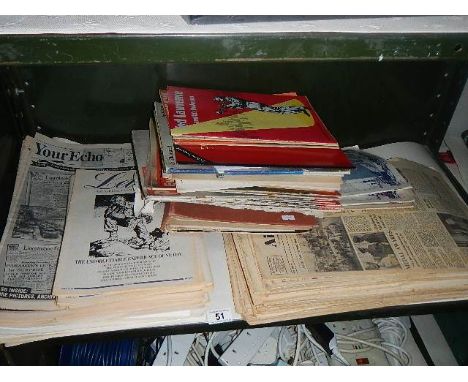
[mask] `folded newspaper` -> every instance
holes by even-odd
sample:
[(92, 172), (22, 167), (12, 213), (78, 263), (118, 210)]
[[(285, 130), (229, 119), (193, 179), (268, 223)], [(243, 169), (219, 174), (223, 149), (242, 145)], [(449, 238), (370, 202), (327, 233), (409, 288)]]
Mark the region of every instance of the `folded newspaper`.
[[(58, 297), (58, 304), (67, 306), (100, 302), (95, 309), (104, 309), (111, 300), (109, 296), (131, 297), (134, 304), (141, 298), (153, 297), (161, 310), (165, 305), (176, 306), (178, 297), (184, 301), (179, 308), (187, 307), (187, 299), (185, 293), (190, 293), (190, 306), (202, 307), (208, 298), (207, 292), (212, 287), (211, 272), (205, 255), (206, 251), (200, 234), (166, 233), (161, 231), (151, 215), (135, 216), (134, 210), (135, 186), (136, 174), (134, 170), (124, 171), (106, 171), (78, 170), (76, 174), (66, 227), (53, 290), (53, 294)], [(122, 309), (127, 310), (126, 304), (122, 304)]]
[(159, 229), (163, 211), (157, 209), (150, 215), (135, 216), (135, 172), (131, 145), (80, 145), (38, 135), (24, 139), (19, 163), (13, 199), (1, 244), (1, 259), (0, 342), (10, 346), (43, 339), (81, 334), (179, 324), (210, 322), (211, 312), (222, 309), (228, 320), (239, 318), (234, 310), (223, 240), (219, 234), (166, 234)]
[(76, 169), (126, 170), (134, 168), (133, 154), (130, 144), (80, 145), (49, 138), (39, 133), (33, 138), (28, 136), (24, 141), (19, 162), (15, 187), (8, 217), (0, 245), (0, 309), (13, 309), (24, 310), (37, 309), (42, 310), (57, 309), (52, 292), (53, 283), (64, 230), (70, 191)]
[(305, 233), (265, 235), (255, 234), (226, 234), (225, 238), (234, 297), (237, 309), (249, 323), (256, 324), (282, 320), (420, 303), (468, 299), (468, 211), (466, 205), (450, 188), (438, 172), (413, 162), (399, 159), (391, 162), (407, 178), (415, 190), (416, 206), (415, 210), (360, 210), (338, 214), (321, 219), (319, 225)]

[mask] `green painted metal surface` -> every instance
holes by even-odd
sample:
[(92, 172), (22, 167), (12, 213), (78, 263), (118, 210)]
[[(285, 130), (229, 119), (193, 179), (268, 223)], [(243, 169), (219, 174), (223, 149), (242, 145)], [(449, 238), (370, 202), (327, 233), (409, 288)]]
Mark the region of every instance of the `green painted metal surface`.
[(229, 34), (177, 35), (5, 35), (0, 37), (0, 65), (46, 64), (111, 63), (204, 62), (278, 61), (291, 60), (295, 61), (312, 60), (370, 60), (381, 61), (399, 59), (415, 60), (468, 59), (468, 34), (373, 34), (319, 33), (287, 33), (281, 34)]
[(28, 102), (34, 106), (30, 111), (37, 123), (46, 133), (89, 142), (129, 141), (131, 130), (146, 128), (158, 89), (169, 84), (182, 86), (271, 93), (294, 91), (307, 96), (327, 126), (336, 137), (342, 146), (357, 144), (367, 146), (399, 141), (413, 141), (424, 143), (431, 137), (443, 135), (444, 127), (439, 121), (451, 119), (444, 108), (439, 107), (441, 102), (458, 95), (453, 95), (454, 68), (459, 66), (458, 62), (434, 61), (386, 61), (382, 62), (354, 61), (335, 61), (331, 62), (255, 62), (202, 64), (182, 63), (131, 65), (114, 64), (26, 66), (20, 67), (20, 75), (28, 84), (24, 89)]
[(129, 142), (131, 131), (137, 129), (147, 129), (149, 120), (152, 114), (152, 104), (157, 94), (159, 75), (154, 65), (111, 65), (81, 65), (21, 67), (21, 74), (27, 84), (23, 89), (30, 105), (34, 105), (29, 110), (36, 123), (44, 133), (53, 136), (63, 136), (83, 142)]

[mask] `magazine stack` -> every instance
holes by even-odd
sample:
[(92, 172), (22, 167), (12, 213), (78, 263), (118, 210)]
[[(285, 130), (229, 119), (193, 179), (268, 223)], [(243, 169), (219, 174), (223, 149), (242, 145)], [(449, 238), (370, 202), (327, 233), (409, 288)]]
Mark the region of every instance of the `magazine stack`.
[[(343, 176), (349, 174), (352, 164), (306, 98), (295, 93), (279, 94), (262, 94), (173, 87), (160, 91), (161, 103), (155, 102), (155, 124), (151, 122), (149, 132), (134, 132), (134, 151), (142, 150), (137, 157), (143, 191), (147, 201), (168, 202), (163, 226), (169, 230), (199, 230), (284, 232), (305, 230), (315, 224), (315, 218), (323, 216), (324, 212), (341, 210), (340, 190)], [(145, 148), (138, 142), (149, 141)], [(200, 208), (195, 206), (205, 205), (210, 207)]]

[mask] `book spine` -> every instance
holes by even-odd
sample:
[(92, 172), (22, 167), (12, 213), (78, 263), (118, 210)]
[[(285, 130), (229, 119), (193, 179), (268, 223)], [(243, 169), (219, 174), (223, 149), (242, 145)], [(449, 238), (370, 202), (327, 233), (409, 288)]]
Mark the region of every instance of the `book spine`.
[(177, 166), (175, 151), (170, 133), (169, 127), (163, 111), (163, 107), (161, 103), (155, 101), (154, 106), (154, 114), (158, 138), (159, 140), (160, 148), (163, 160), (163, 164), (164, 172), (169, 173), (171, 167)]

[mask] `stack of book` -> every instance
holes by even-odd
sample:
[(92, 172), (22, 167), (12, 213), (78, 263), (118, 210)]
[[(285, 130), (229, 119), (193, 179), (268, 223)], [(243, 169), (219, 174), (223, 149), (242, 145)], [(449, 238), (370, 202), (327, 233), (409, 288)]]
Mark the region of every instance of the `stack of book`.
[(162, 103), (166, 116), (170, 135), (176, 148), (175, 157), (177, 164), (199, 164), (253, 166), (277, 166), (316, 168), (349, 168), (349, 162), (340, 149), (337, 142), (324, 125), (306, 97), (292, 93), (276, 95), (171, 87), (160, 92)]
[[(143, 192), (146, 199), (172, 203), (166, 209), (164, 227), (173, 230), (191, 229), (232, 231), (291, 231), (308, 229), (316, 223), (315, 217), (322, 217), (325, 211), (341, 211), (340, 190), (343, 176), (350, 173), (351, 163), (305, 97), (292, 93), (274, 95), (172, 87), (160, 92), (162, 103), (155, 102), (155, 123), (151, 122), (149, 132), (134, 132), (133, 139)], [(210, 209), (192, 208), (192, 205), (209, 205)]]

